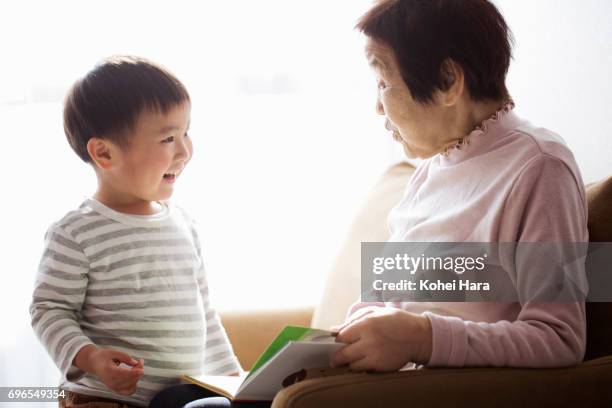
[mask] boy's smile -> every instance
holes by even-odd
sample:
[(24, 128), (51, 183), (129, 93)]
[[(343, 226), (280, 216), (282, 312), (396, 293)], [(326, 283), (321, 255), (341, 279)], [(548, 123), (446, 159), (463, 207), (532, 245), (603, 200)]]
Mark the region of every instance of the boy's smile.
[(128, 145), (120, 147), (107, 141), (103, 141), (108, 149), (107, 165), (97, 165), (99, 188), (94, 197), (109, 207), (121, 212), (144, 215), (153, 214), (159, 211), (157, 202), (171, 197), (174, 183), (180, 175), (191, 158), (193, 150), (192, 143), (187, 133), (189, 125), (191, 107), (188, 101), (170, 109), (166, 114), (154, 111), (146, 111), (140, 114), (131, 135), (127, 137)]

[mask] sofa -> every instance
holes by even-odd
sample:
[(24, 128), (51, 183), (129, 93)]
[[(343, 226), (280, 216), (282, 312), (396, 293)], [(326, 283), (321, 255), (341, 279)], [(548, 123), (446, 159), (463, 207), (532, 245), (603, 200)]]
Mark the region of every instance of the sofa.
[[(572, 406), (589, 407), (612, 406), (612, 303), (587, 303), (587, 350), (583, 364), (573, 367), (546, 369), (493, 368), (426, 369), (387, 373), (356, 373), (319, 370), (316, 375), (282, 389), (273, 400), (272, 408), (339, 407), (402, 407), (406, 406), (447, 407), (517, 407)], [(229, 311), (220, 314), (234, 348), (243, 368), (248, 369), (282, 327), (289, 324), (325, 328), (343, 322), (348, 306), (360, 296), (360, 249), (362, 241), (384, 241), (388, 239), (386, 216), (392, 206), (398, 202), (405, 186), (414, 169), (409, 163), (399, 163), (388, 169), (370, 193), (356, 218), (329, 274), (323, 295), (315, 307), (292, 310), (242, 311)], [(592, 242), (612, 242), (612, 177), (586, 186), (589, 205), (589, 235)]]

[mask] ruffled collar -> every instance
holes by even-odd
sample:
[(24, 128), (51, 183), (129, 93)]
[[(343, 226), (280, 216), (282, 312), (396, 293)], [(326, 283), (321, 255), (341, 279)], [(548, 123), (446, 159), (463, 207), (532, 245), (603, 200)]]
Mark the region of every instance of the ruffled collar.
[(480, 123), (468, 134), (455, 143), (447, 147), (440, 155), (446, 159), (454, 150), (463, 150), (469, 145), (476, 136), (481, 135), (485, 135), (490, 128), (500, 121), (514, 109), (515, 105), (514, 101), (509, 97), (504, 103), (502, 107)]

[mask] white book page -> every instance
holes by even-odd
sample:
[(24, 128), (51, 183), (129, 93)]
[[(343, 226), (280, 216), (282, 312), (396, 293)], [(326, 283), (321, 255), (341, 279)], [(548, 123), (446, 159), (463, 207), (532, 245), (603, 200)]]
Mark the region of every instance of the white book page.
[(246, 376), (246, 374), (239, 376), (215, 376), (211, 375), (189, 376), (191, 379), (196, 381), (199, 385), (225, 396), (232, 398), (236, 395)]

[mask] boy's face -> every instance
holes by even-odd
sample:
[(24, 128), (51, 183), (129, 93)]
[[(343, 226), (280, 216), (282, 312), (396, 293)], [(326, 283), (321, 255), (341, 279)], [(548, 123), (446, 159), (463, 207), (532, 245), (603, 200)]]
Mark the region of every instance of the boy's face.
[(189, 127), (191, 107), (190, 102), (185, 102), (173, 108), (166, 114), (159, 112), (143, 112), (139, 117), (133, 132), (129, 137), (128, 146), (115, 150), (116, 157), (115, 164), (111, 170), (109, 175), (113, 185), (111, 188), (122, 195), (127, 205), (130, 200), (134, 202), (151, 202), (167, 199), (172, 195), (174, 183), (190, 160), (193, 151), (192, 142), (187, 133)]

